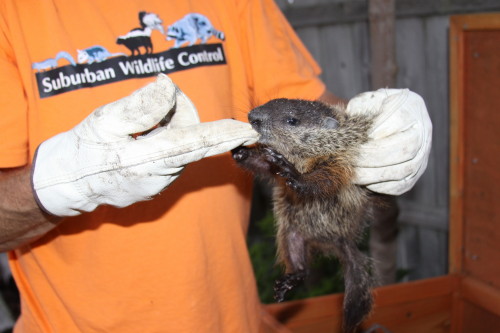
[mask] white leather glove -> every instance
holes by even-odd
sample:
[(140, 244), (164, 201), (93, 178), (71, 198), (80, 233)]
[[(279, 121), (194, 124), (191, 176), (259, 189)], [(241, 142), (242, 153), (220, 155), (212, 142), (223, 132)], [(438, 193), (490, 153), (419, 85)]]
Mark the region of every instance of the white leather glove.
[[(90, 211), (103, 204), (124, 207), (139, 201), (147, 200), (161, 191), (177, 178), (185, 165), (203, 158), (228, 151), (238, 146), (252, 144), (257, 140), (258, 135), (249, 124), (229, 119), (205, 123), (200, 123), (196, 109), (192, 103), (166, 75), (160, 74), (156, 81), (136, 91), (129, 96), (98, 108), (77, 126), (44, 142), (39, 146), (34, 160), (32, 181), (35, 194), (41, 207), (53, 215), (62, 216), (71, 216)], [(167, 116), (171, 117), (167, 126), (161, 126), (146, 134), (135, 138), (131, 135), (150, 130)]]
[(358, 113), (370, 113), (376, 115), (373, 127), (369, 133), (369, 141), (361, 147), (360, 156), (356, 163), (356, 178), (355, 183), (359, 185), (366, 185), (370, 190), (380, 193), (392, 195), (400, 195), (410, 190), (426, 169), (432, 141), (432, 125), (423, 99), (417, 94), (407, 89), (380, 89), (373, 92), (362, 93), (349, 101), (346, 112), (353, 114)]

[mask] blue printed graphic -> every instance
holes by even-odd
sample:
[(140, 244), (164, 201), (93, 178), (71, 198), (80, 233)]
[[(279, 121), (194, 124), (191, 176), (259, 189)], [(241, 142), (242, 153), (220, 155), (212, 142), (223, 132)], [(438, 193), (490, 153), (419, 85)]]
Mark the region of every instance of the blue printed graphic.
[(95, 62), (101, 62), (111, 57), (118, 56), (125, 56), (125, 53), (110, 53), (107, 49), (102, 46), (97, 45), (81, 50), (77, 50), (78, 54), (77, 58), (79, 64), (86, 63), (91, 64)]
[(183, 18), (168, 27), (167, 32), (167, 40), (175, 39), (175, 43), (174, 47), (177, 48), (181, 46), (185, 43), (188, 43), (188, 46), (194, 45), (199, 38), (204, 45), (210, 37), (214, 36), (221, 40), (225, 39), (223, 32), (216, 30), (205, 16), (195, 13), (187, 15)]
[[(140, 27), (134, 28), (122, 35), (118, 36), (115, 42), (129, 51), (130, 55), (121, 52), (113, 53), (100, 44), (76, 50), (76, 61), (68, 51), (60, 51), (55, 57), (32, 63), (32, 68), (35, 72), (40, 97), (44, 98), (70, 91), (88, 87), (92, 87), (133, 78), (154, 76), (160, 73), (169, 73), (199, 67), (226, 64), (226, 59), (222, 43), (207, 44), (208, 40), (214, 37), (222, 41), (226, 40), (223, 32), (215, 28), (206, 16), (196, 13), (191, 13), (169, 25), (164, 29), (163, 22), (157, 14), (141, 11), (138, 16)], [(173, 39), (174, 44), (164, 51), (153, 53), (154, 48), (151, 36), (155, 31), (163, 36), (163, 40), (166, 44)]]
[(64, 51), (60, 51), (55, 57), (56, 58), (49, 58), (40, 62), (34, 62), (32, 65), (32, 69), (34, 69), (38, 71), (44, 71), (52, 69), (58, 67), (58, 61), (61, 59), (66, 59), (70, 64), (74, 66), (76, 64), (73, 58), (68, 52)]

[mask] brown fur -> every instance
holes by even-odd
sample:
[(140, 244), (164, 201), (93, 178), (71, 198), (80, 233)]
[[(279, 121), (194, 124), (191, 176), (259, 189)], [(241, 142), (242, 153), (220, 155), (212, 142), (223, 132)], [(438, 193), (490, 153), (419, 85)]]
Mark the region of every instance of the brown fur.
[(367, 132), (372, 124), (372, 119), (366, 116), (349, 116), (344, 111), (344, 106), (330, 106), (322, 103), (300, 100), (276, 99), (252, 110), (248, 116), (253, 128), (261, 134), (258, 145), (254, 148), (239, 147), (233, 151), (233, 156), (239, 165), (262, 177), (273, 180), (275, 184), (273, 194), (277, 231), (278, 260), (286, 266), (286, 275), (275, 284), (275, 299), (282, 301), (286, 292), (306, 277), (310, 257), (314, 251), (336, 256), (343, 266), (345, 283), (344, 314), (344, 331), (353, 332), (370, 311), (372, 303), (370, 288), (373, 283), (369, 273), (370, 261), (358, 249), (356, 244), (362, 234), (371, 202), (369, 191), (352, 183), (354, 172), (353, 163), (358, 153), (358, 147), (368, 139)]

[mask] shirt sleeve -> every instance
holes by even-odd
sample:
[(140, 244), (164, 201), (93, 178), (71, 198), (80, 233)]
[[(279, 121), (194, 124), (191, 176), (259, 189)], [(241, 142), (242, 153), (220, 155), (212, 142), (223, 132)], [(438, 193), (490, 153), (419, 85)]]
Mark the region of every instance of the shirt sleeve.
[(27, 104), (21, 78), (9, 40), (7, 24), (4, 18), (4, 13), (0, 13), (0, 168), (18, 167), (28, 163), (28, 129)]
[(250, 68), (246, 69), (251, 73), (249, 85), (253, 92), (255, 101), (259, 104), (273, 98), (286, 97), (291, 98), (318, 99), (325, 90), (325, 86), (319, 77), (321, 70), (317, 63), (301, 41), (277, 5), (271, 0), (250, 0), (242, 10), (241, 15), (242, 38), (247, 40), (247, 61)]

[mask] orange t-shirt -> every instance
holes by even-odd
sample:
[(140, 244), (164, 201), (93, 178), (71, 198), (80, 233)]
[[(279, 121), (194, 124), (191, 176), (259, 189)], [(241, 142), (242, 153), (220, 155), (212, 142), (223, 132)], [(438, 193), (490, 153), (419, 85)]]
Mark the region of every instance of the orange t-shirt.
[[(27, 165), (40, 142), (60, 132), (72, 128), (97, 107), (122, 97), (151, 81), (158, 71), (167, 73), (197, 106), (202, 122), (230, 118), (246, 120), (246, 114), (251, 107), (277, 97), (297, 97), (315, 99), (325, 90), (318, 76), (320, 70), (271, 0), (167, 1), (163, 0), (123, 1), (74, 0), (32, 1), (5, 0), (0, 3), (0, 78), (2, 114), (0, 118), (0, 168)], [(12, 270), (21, 293), (22, 313), (14, 332), (135, 332), (257, 332), (260, 324), (260, 306), (245, 239), (248, 218), (251, 178), (235, 166), (228, 153), (190, 164), (178, 180), (153, 200), (122, 209), (102, 207), (91, 213), (68, 219), (39, 240), (10, 253)]]

